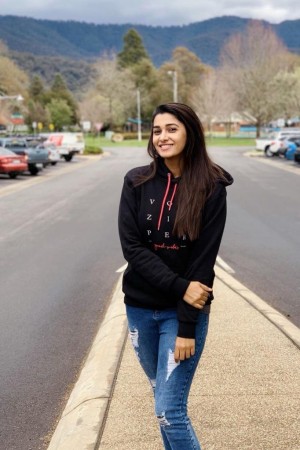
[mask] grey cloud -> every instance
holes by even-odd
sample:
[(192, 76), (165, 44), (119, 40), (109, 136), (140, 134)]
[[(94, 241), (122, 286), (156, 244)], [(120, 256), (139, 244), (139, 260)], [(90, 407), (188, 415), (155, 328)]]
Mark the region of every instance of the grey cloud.
[(166, 0), (155, 0), (143, 3), (139, 0), (127, 0), (126, 4), (123, 0), (112, 1), (104, 0), (72, 0), (72, 2), (61, 2), (61, 0), (20, 0), (13, 2), (9, 0), (1, 0), (1, 15), (8, 14), (59, 20), (74, 20), (97, 23), (126, 23), (169, 26), (187, 24), (208, 19), (214, 17), (226, 15), (234, 15), (245, 17), (262, 19), (276, 23), (284, 20), (300, 18), (300, 0), (274, 0), (266, 2), (259, 0), (213, 0), (205, 2), (197, 0), (175, 0), (171, 2)]

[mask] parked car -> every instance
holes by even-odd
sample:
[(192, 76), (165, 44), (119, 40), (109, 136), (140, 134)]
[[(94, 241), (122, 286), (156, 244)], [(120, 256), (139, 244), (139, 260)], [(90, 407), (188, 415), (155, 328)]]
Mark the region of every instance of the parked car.
[(292, 138), (287, 141), (287, 148), (284, 157), (289, 160), (294, 160), (294, 155), (298, 147), (299, 149), (300, 145), (300, 139), (298, 138)]
[(48, 153), (48, 161), (45, 165), (45, 166), (49, 164), (54, 165), (58, 164), (56, 163), (60, 161), (61, 161), (61, 157), (60, 153), (58, 149), (54, 144), (50, 144), (50, 143), (45, 142), (40, 144), (35, 148), (42, 149), (46, 149)]
[(297, 143), (300, 142), (300, 136), (290, 136), (288, 137), (282, 137), (271, 144), (270, 143), (270, 147), (269, 151), (272, 152), (273, 156), (286, 156), (288, 150), (291, 150), (295, 148), (295, 144), (297, 147)]
[(288, 139), (290, 138), (282, 137), (280, 138), (275, 140), (271, 142), (269, 148), (267, 149), (266, 156), (284, 156), (288, 147)]
[(292, 128), (283, 129), (280, 131), (270, 133), (266, 138), (260, 138), (256, 139), (256, 149), (264, 151), (265, 155), (269, 157), (273, 156), (278, 155), (278, 149), (280, 142), (279, 142), (281, 138), (296, 137), (298, 136), (300, 139), (300, 128)]
[(300, 147), (298, 147), (295, 152), (294, 155), (294, 161), (299, 164), (300, 164)]
[(28, 169), (27, 160), (27, 155), (17, 155), (13, 152), (5, 148), (0, 147), (0, 173), (6, 174), (11, 178), (15, 178), (21, 173)]
[(74, 155), (79, 154), (83, 154), (85, 147), (84, 137), (82, 132), (61, 132), (57, 133), (52, 133), (47, 136), (46, 143), (51, 143), (55, 145), (59, 150), (61, 156), (67, 161), (71, 161)]
[(27, 155), (28, 157), (27, 161), (28, 165), (28, 169), (31, 175), (37, 175), (40, 170), (43, 169), (43, 164), (48, 163), (48, 153), (46, 149), (38, 149), (33, 147), (29, 147), (25, 139), (24, 138), (6, 137), (4, 138), (0, 138), (0, 146), (8, 149), (12, 151), (18, 155)]

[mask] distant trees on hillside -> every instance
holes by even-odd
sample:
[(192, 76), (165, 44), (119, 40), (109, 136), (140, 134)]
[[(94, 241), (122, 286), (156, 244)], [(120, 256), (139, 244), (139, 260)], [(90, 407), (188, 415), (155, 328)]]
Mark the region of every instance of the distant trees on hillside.
[[(185, 47), (177, 47), (173, 50), (170, 60), (165, 62), (159, 68), (155, 67), (144, 45), (141, 35), (133, 28), (124, 34), (123, 47), (119, 53), (105, 54), (90, 63), (82, 62), (87, 81), (80, 89), (70, 90), (62, 71), (51, 76), (46, 82), (44, 77), (35, 75), (30, 77), (12, 60), (11, 54), (4, 45), (0, 45), (0, 94), (22, 94), (25, 100), (23, 106), (26, 116), (27, 123), (40, 122), (47, 126), (52, 122), (57, 129), (77, 124), (82, 120), (121, 130), (130, 118), (133, 123), (137, 117), (137, 92), (140, 92), (142, 121), (148, 123), (153, 110), (158, 104), (173, 101), (173, 81), (172, 76), (176, 71), (178, 101), (189, 104), (194, 107), (208, 130), (217, 117), (224, 117), (228, 123), (233, 112), (248, 113), (257, 123), (258, 135), (261, 126), (279, 117), (287, 119), (294, 115), (300, 115), (300, 57), (292, 54), (287, 50), (272, 29), (255, 20), (249, 24), (245, 32), (233, 35), (225, 42), (221, 54), (220, 65), (216, 68), (204, 64), (198, 56)], [(38, 61), (33, 59), (32, 64)]]

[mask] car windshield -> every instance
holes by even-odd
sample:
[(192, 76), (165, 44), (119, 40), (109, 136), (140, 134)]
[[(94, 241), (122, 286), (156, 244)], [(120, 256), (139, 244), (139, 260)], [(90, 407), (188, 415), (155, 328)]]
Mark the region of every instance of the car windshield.
[(26, 144), (22, 142), (18, 141), (12, 141), (7, 143), (6, 148), (27, 148)]

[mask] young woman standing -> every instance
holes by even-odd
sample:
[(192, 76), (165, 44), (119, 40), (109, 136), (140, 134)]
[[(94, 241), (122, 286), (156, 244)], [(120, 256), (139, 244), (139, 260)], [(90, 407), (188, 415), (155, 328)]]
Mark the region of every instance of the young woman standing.
[(151, 136), (148, 145), (148, 152), (152, 160), (150, 165), (133, 169), (125, 177), (119, 209), (119, 233), (124, 256), (128, 263), (123, 280), (123, 288), (131, 340), (139, 361), (153, 388), (155, 399), (155, 407), (165, 450), (201, 450), (200, 445), (187, 413), (187, 403), (190, 386), (204, 346), (208, 327), (210, 306), (213, 296), (214, 266), (223, 233), (226, 217), (226, 187), (233, 182), (232, 176), (212, 162), (207, 153), (202, 125), (194, 111), (186, 105), (177, 102), (158, 106), (153, 115)]

